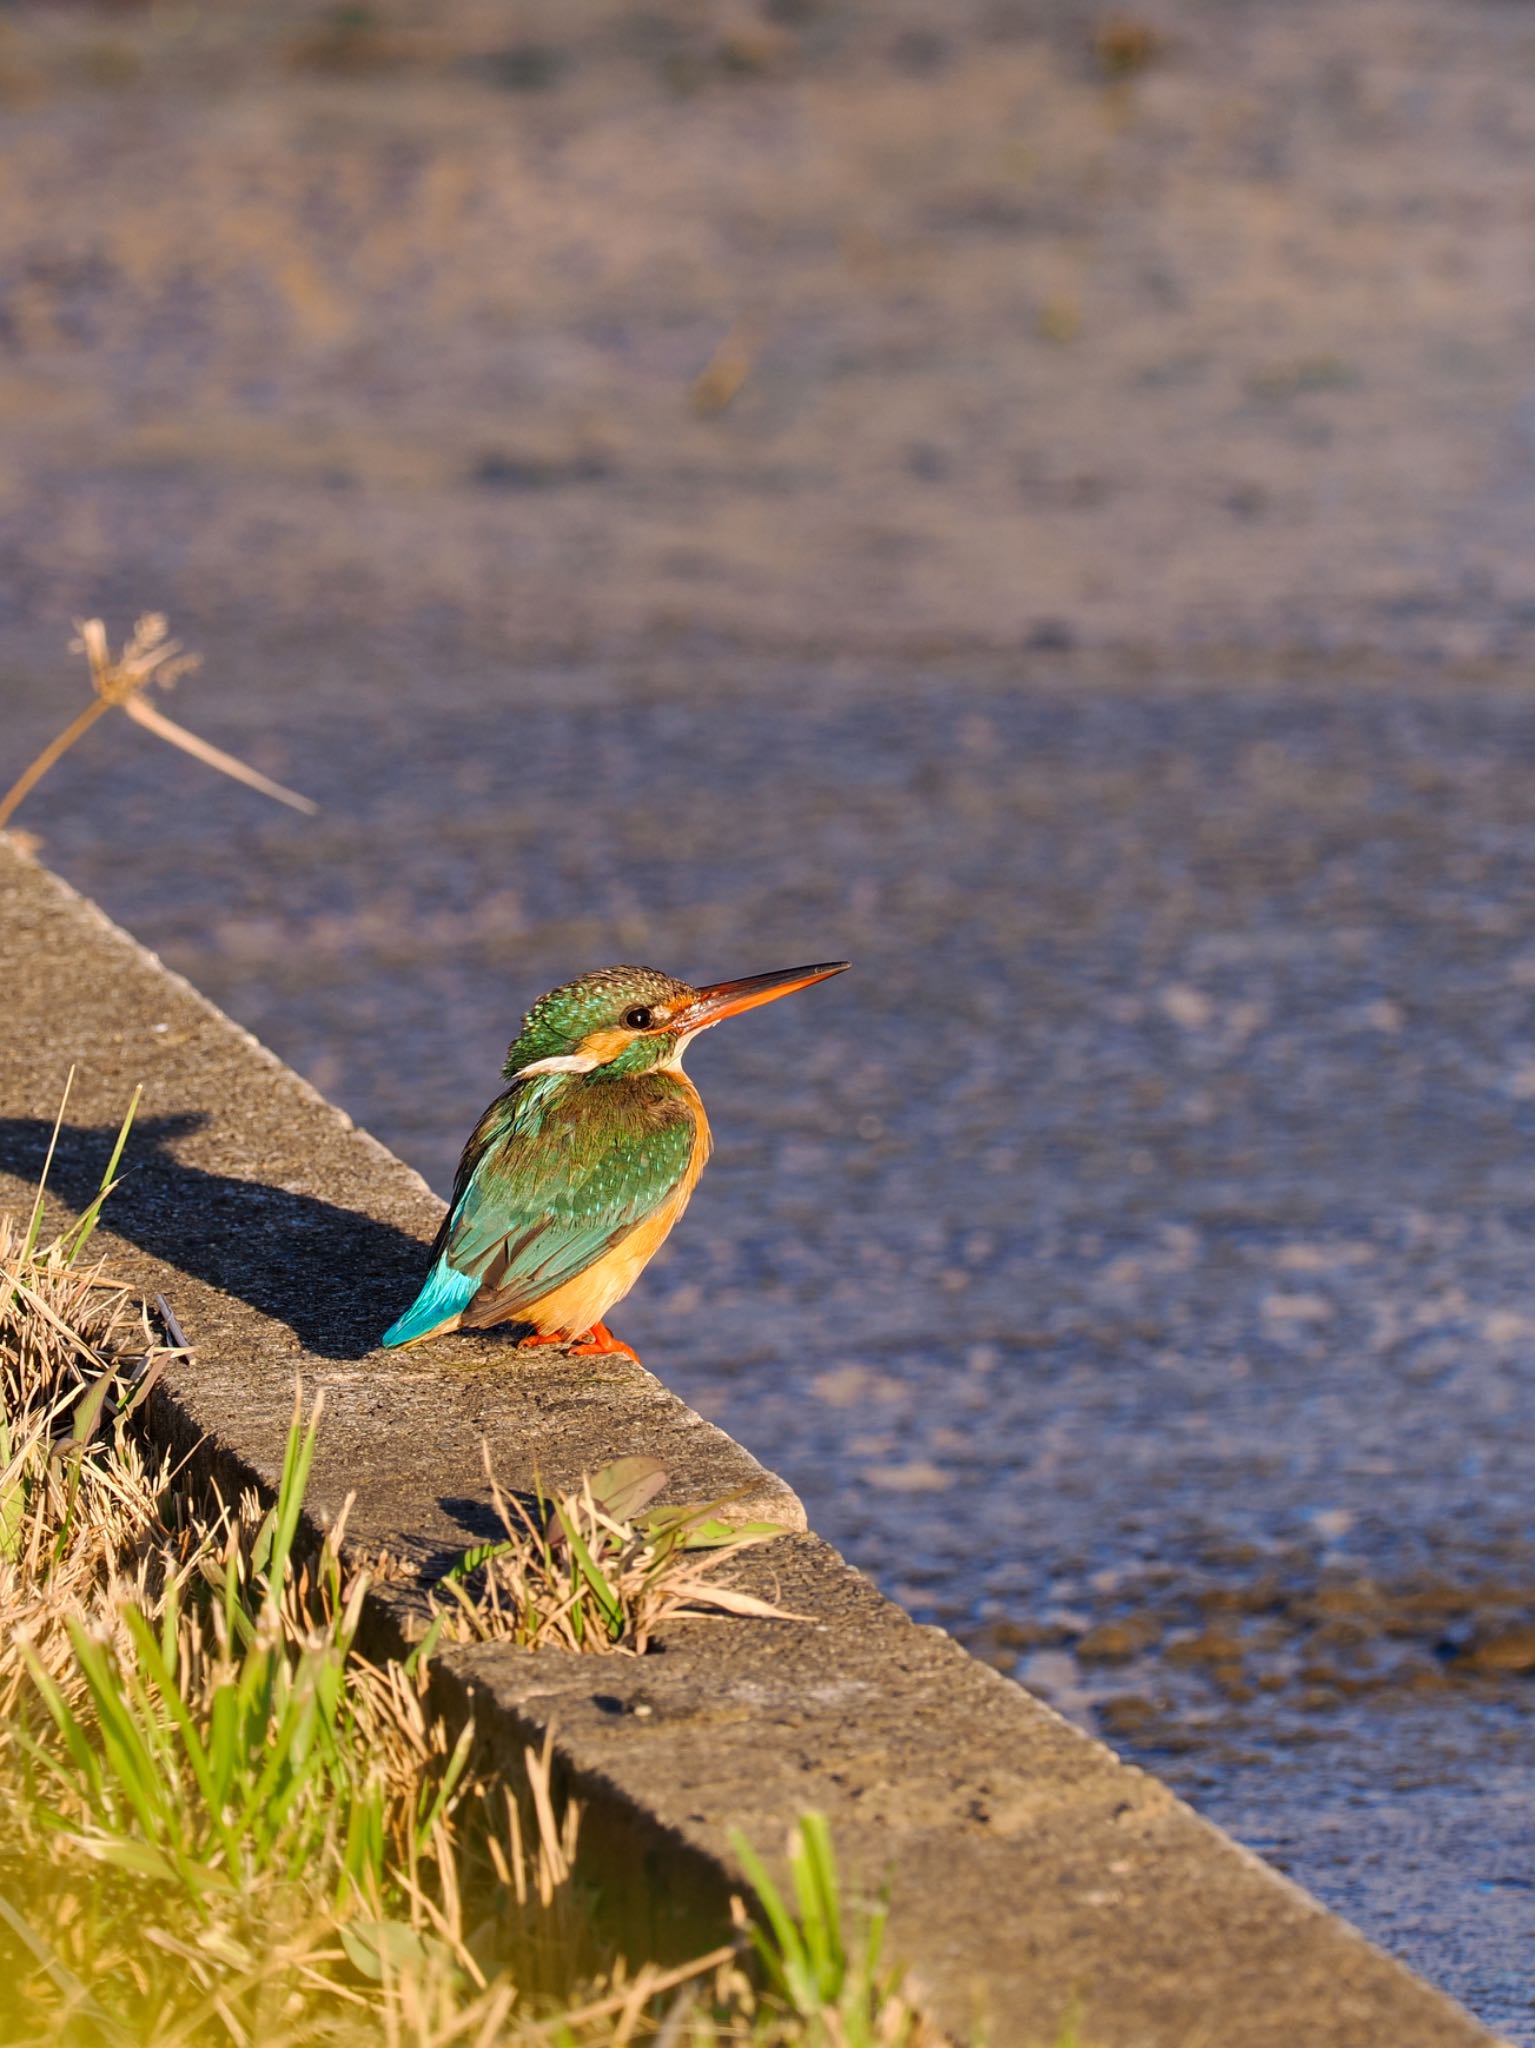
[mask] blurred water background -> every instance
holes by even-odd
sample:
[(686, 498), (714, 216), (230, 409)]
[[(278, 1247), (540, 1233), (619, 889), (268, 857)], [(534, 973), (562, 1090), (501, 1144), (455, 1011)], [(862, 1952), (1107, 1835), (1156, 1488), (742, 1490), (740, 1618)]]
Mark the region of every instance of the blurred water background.
[(170, 706), (185, 722), (320, 800), (318, 820), (277, 812), (115, 720), (97, 729), (22, 813), (46, 857), (443, 1188), (527, 1000), (585, 966), (636, 958), (696, 980), (846, 954), (854, 975), (704, 1040), (692, 1056), (720, 1147), (688, 1222), (616, 1320), (650, 1365), (797, 1485), (816, 1525), (900, 1599), (1136, 1758), (1521, 2044), (1535, 2043), (1535, 1260), (1535, 242), (1535, 17), (1510, 3), (1165, 0), (1122, 14), (1060, 0), (764, 0), (764, 4), (156, 5), (0, 11), (0, 555), (5, 759), (20, 767), (82, 699), (69, 619), (161, 608), (207, 663)]

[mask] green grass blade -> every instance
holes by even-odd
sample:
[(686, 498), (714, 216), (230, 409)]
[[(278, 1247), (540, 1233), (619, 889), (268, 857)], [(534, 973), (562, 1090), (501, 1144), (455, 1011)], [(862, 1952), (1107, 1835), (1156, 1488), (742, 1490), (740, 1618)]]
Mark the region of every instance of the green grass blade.
[(518, 1548), (517, 1538), (509, 1538), (485, 1542), (466, 1549), (452, 1566), (443, 1573), (439, 1582), (443, 1585), (461, 1584), (471, 1575), (485, 1564)]
[(791, 1851), (791, 1869), (796, 1891), (800, 1920), (815, 1986), (822, 1998), (834, 1999), (839, 1993), (846, 1975), (846, 1960), (842, 1937), (838, 1877), (828, 1824), (825, 1815), (811, 1810), (800, 1815), (795, 1846)]
[(424, 1850), (439, 1819), (448, 1807), (468, 1765), (474, 1734), (474, 1723), (469, 1720), (461, 1731), (425, 1812), (419, 1816), (414, 1830), (417, 1854)]
[(279, 1591), (287, 1577), (317, 1445), (318, 1426), (323, 1406), (323, 1393), (317, 1395), (306, 1426), (302, 1419), (301, 1391), (296, 1391), (294, 1414), (287, 1438), (275, 1512), (270, 1556), (265, 1574), (270, 1590)]
[(161, 1705), (181, 1736), (181, 1753), (192, 1772), (213, 1830), (221, 1837), (226, 1856), (233, 1862), (239, 1843), (228, 1826), (204, 1740), (177, 1686), (175, 1669), (169, 1664), (147, 1620), (136, 1610), (130, 1609), (124, 1618), (140, 1660), (149, 1675)]
[(800, 1933), (781, 1893), (746, 1836), (734, 1826), (727, 1831), (730, 1845), (742, 1866), (770, 1927), (771, 1939), (758, 1926), (751, 1929), (755, 1947), (776, 1988), (799, 2004), (798, 1990), (808, 1974), (808, 1961)]
[(137, 1084), (119, 1130), (112, 1154), (101, 1178), (96, 1196), (61, 1242), (67, 1247), (66, 1262), (73, 1263), (88, 1242), (98, 1221), (102, 1206), (116, 1184), (116, 1176), (143, 1091), (142, 1084)]
[(58, 1526), (51, 1554), (54, 1568), (60, 1565), (68, 1549), (74, 1526), (74, 1514), (78, 1499), (84, 1446), (77, 1444), (71, 1450), (63, 1505), (59, 1513)]
[(611, 1634), (621, 1634), (623, 1623), (622, 1605), (594, 1558), (571, 1517), (560, 1503), (555, 1503), (555, 1511), (580, 1571), (601, 1606)]
[(65, 1744), (70, 1762), (93, 1798), (100, 1797), (100, 1761), (81, 1722), (69, 1706), (57, 1684), (28, 1645), (22, 1644), (22, 1653), (30, 1678)]
[(423, 1665), (429, 1662), (435, 1651), (450, 1617), (448, 1609), (437, 1613), (421, 1639), (412, 1648), (403, 1661), (403, 1669), (408, 1677), (414, 1678)]
[(45, 1190), (75, 1076), (75, 1068), (72, 1063), (67, 1074), (63, 1092), (40, 1175), (28, 1228), (23, 1245), (21, 1263), (25, 1264), (34, 1252), (43, 1223)]
[(163, 1833), (163, 1795), (154, 1743), (134, 1715), (107, 1653), (73, 1620), (67, 1626), (78, 1669), (86, 1682), (108, 1774), (103, 1777), (103, 1791), (119, 1790), (148, 1840), (159, 1841)]

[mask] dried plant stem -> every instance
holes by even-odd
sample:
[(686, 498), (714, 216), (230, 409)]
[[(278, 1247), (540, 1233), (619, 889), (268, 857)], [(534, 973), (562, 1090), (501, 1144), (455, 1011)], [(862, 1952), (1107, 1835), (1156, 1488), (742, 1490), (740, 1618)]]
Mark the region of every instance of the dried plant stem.
[(136, 722), (201, 761), (249, 787), (307, 815), (315, 815), (320, 807), (316, 803), (259, 772), (240, 760), (199, 737), (166, 716), (139, 695), (124, 701), (124, 712)]
[(199, 664), (199, 657), (185, 653), (179, 643), (167, 637), (166, 620), (159, 614), (144, 614), (118, 655), (112, 655), (102, 620), (77, 621), (78, 638), (71, 647), (87, 656), (94, 698), (34, 760), (0, 801), (0, 830), (39, 781), (108, 709), (116, 705), (136, 723), (212, 768), (277, 801), (310, 815), (317, 811), (318, 805), (195, 735), (154, 707), (144, 694), (151, 682), (167, 688)]
[(738, 1946), (733, 1943), (714, 1950), (690, 1962), (665, 1970), (649, 1963), (643, 1965), (629, 1988), (574, 2010), (559, 2014), (542, 2024), (540, 2032), (553, 2033), (564, 2027), (574, 2027), (629, 2011), (631, 2029), (645, 2003), (656, 1996), (728, 1963), (739, 1954)]
[(19, 805), (48, 771), (84, 734), (109, 707), (108, 699), (98, 697), (92, 699), (58, 736), (43, 749), (0, 801), (0, 829), (4, 828)]

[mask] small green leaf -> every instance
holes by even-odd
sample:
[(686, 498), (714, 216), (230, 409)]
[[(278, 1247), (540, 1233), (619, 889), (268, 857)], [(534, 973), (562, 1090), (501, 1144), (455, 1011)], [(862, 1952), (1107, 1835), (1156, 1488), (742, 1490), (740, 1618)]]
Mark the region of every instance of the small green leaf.
[(338, 1931), (349, 1960), (361, 1975), (376, 1983), (383, 1978), (386, 1966), (390, 1971), (422, 1967), (440, 1947), (406, 1922), (387, 1919), (354, 1919), (343, 1924)]
[(110, 1373), (103, 1373), (90, 1383), (75, 1404), (72, 1433), (75, 1444), (84, 1444), (94, 1435), (99, 1427), (107, 1399), (112, 1390), (112, 1377)]
[(95, 1861), (167, 1884), (178, 1884), (180, 1874), (176, 1865), (156, 1848), (132, 1838), (89, 1834), (72, 1837), (76, 1846)]
[(588, 1484), (595, 1504), (614, 1521), (632, 1523), (666, 1485), (671, 1474), (657, 1459), (640, 1455), (632, 1455), (615, 1460), (592, 1476)]
[(443, 1573), (440, 1583), (447, 1585), (461, 1584), (486, 1563), (519, 1548), (517, 1538), (508, 1538), (475, 1545), (464, 1551), (453, 1565)]
[[(646, 1517), (642, 1525), (647, 1534), (659, 1535), (676, 1534), (680, 1539), (680, 1547), (688, 1550), (721, 1548), (735, 1543), (762, 1542), (790, 1533), (786, 1525), (769, 1521), (731, 1523), (714, 1516), (709, 1509), (672, 1509), (659, 1510)], [(698, 1515), (705, 1516), (702, 1520), (689, 1519)]]

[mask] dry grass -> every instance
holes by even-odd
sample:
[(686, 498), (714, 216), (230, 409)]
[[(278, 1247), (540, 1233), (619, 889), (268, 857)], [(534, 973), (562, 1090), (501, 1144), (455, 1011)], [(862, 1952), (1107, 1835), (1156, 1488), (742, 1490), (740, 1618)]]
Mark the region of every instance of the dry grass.
[[(456, 1734), (430, 1710), (424, 1650), (405, 1665), (373, 1666), (354, 1642), (370, 1577), (343, 1556), (344, 1518), (307, 1562), (295, 1549), (321, 1408), (295, 1416), (276, 1502), (201, 1500), (139, 1438), (134, 1413), (170, 1347), (129, 1289), (86, 1252), (127, 1135), (127, 1122), (95, 1203), (66, 1231), (45, 1235), (42, 1192), (26, 1225), (0, 1217), (0, 2040), (96, 2048), (280, 2048), (384, 2041), (392, 2048), (617, 2047), (655, 2037), (681, 2048), (740, 2042), (768, 2048), (917, 2048), (923, 2033), (894, 1976), (878, 1966), (878, 1916), (845, 1953), (828, 1845), (812, 1827), (791, 1860), (800, 1912), (758, 1890), (770, 1931), (756, 1963), (742, 1938), (681, 1968), (633, 1967), (599, 1943), (574, 1872), (579, 1813), (556, 1799), (550, 1749), (527, 1755), (520, 1787), (477, 1762), (469, 1728)], [(443, 1631), (639, 1651), (663, 1613), (775, 1611), (707, 1575), (762, 1530), (729, 1532), (706, 1510), (646, 1511), (665, 1475), (633, 1459), (568, 1495), (524, 1507), (499, 1495), (507, 1539), (469, 1560), (445, 1597)]]
[(783, 1620), (805, 1619), (715, 1577), (718, 1568), (747, 1548), (784, 1532), (776, 1523), (733, 1525), (720, 1519), (721, 1504), (654, 1510), (649, 1505), (670, 1476), (657, 1460), (633, 1456), (616, 1462), (567, 1493), (547, 1496), (537, 1488), (531, 1501), (507, 1495), (486, 1463), (503, 1538), (470, 1551), (439, 1585), (434, 1641), (510, 1640), (528, 1648), (555, 1646), (591, 1653), (645, 1654), (656, 1631), (669, 1619), (724, 1614)]
[(56, 1678), (72, 1665), (67, 1630), (76, 1624), (101, 1629), (129, 1595), (147, 1605), (160, 1598), (165, 1571), (180, 1569), (181, 1536), (162, 1517), (168, 1475), (151, 1468), (124, 1425), (133, 1401), (150, 1382), (164, 1349), (141, 1302), (99, 1262), (85, 1257), (101, 1201), (109, 1192), (127, 1128), (127, 1120), (96, 1200), (67, 1231), (45, 1240), (42, 1188), (26, 1224), (0, 1214), (0, 1778), (20, 1741), (17, 1706), (31, 1659)]

